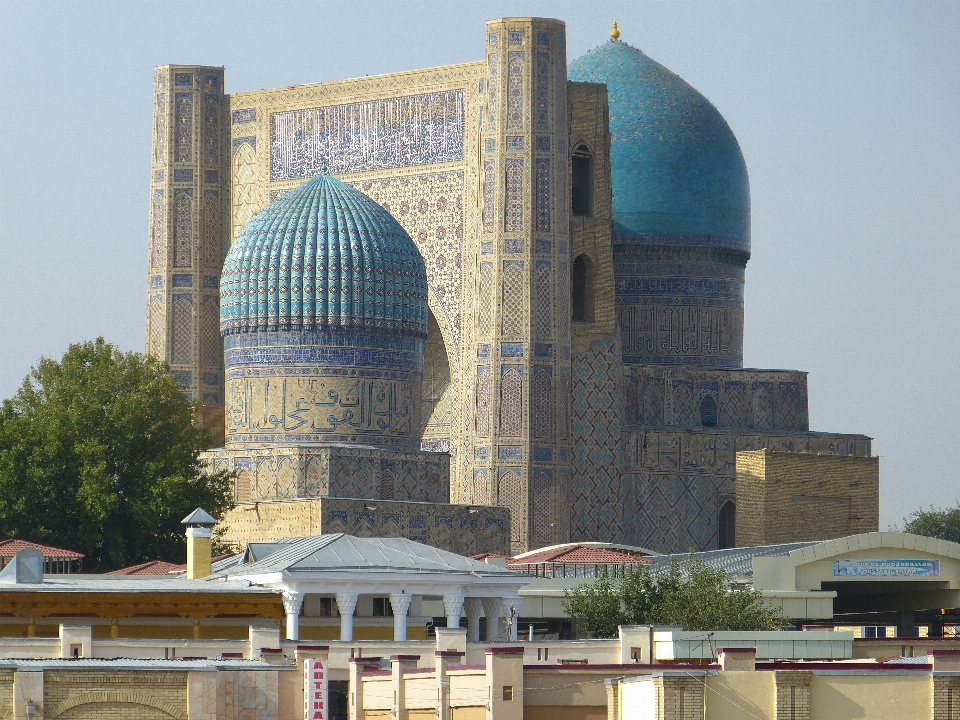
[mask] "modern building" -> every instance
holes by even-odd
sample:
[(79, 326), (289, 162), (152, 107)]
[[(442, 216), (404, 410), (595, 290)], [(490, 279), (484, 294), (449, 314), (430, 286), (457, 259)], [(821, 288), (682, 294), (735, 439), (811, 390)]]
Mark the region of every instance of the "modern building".
[[(464, 64), (334, 82), (225, 94), (223, 68), (167, 64), (155, 70), (146, 350), (167, 360), (206, 424), (225, 440), (206, 457), (214, 467), (236, 471), (238, 508), (223, 523), (238, 544), (328, 533), (404, 537), (465, 554), (518, 552), (568, 541), (603, 540), (677, 552), (737, 545), (738, 451), (813, 454), (822, 463), (872, 455), (869, 437), (810, 432), (804, 372), (743, 368), (744, 281), (751, 250), (749, 174), (736, 138), (718, 110), (685, 81), (613, 33), (610, 39), (568, 65), (564, 22), (541, 18), (501, 18), (477, 30), (478, 58)], [(831, 506), (829, 497), (809, 491), (800, 514), (780, 517), (786, 531), (844, 534), (876, 529), (874, 506), (812, 531), (805, 518)], [(878, 485), (875, 460), (858, 482)]]

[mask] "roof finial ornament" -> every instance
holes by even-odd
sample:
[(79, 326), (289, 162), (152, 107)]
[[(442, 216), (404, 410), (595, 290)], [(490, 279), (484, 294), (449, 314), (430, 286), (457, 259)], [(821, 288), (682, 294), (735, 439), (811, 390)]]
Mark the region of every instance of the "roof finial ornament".
[(614, 19), (611, 32), (610, 34), (612, 41), (616, 41), (620, 38), (620, 33), (618, 29), (618, 25), (616, 19)]

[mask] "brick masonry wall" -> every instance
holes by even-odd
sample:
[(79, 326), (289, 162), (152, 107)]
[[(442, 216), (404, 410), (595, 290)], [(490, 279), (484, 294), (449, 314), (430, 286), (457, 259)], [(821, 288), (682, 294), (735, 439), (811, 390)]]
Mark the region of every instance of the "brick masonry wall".
[(952, 676), (941, 676), (933, 675), (933, 720), (953, 720), (960, 716), (960, 677)]
[(10, 669), (0, 669), (0, 718), (4, 718), (13, 717), (13, 697), (14, 671)]
[(775, 720), (810, 720), (810, 691), (812, 672), (808, 671), (775, 671)]
[(878, 531), (879, 525), (879, 458), (778, 452), (759, 450), (736, 453), (736, 545), (749, 546), (812, 540), (826, 540), (853, 534)]
[(44, 711), (46, 717), (81, 718), (99, 718), (103, 720), (152, 720), (156, 718), (187, 717), (186, 690), (187, 672), (108, 671), (47, 671), (44, 675)]

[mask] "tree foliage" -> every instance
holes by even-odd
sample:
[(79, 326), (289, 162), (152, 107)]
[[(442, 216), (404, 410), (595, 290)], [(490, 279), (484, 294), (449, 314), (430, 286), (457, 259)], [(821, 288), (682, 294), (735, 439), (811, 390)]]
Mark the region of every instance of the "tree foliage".
[(665, 570), (656, 573), (644, 564), (615, 577), (603, 574), (593, 582), (582, 584), (568, 592), (564, 606), (569, 617), (577, 619), (582, 628), (596, 637), (617, 637), (619, 625), (678, 625), (687, 630), (778, 630), (789, 624), (783, 617), (780, 609), (771, 607), (763, 602), (759, 593), (751, 589), (730, 589), (729, 573), (691, 557), (682, 564), (673, 558)]
[(205, 473), (197, 456), (208, 444), (208, 433), (194, 423), (193, 408), (173, 379), (165, 363), (138, 353), (123, 353), (102, 339), (70, 346), (60, 362), (44, 358), (32, 369), (13, 399), (4, 400), (0, 414), (0, 537), (12, 537), (64, 547), (85, 553), (84, 571), (101, 572), (153, 559), (184, 560), (185, 549), (181, 519), (198, 505), (217, 515), (232, 506), (230, 475)]
[(944, 510), (931, 508), (927, 510), (917, 510), (904, 520), (904, 532), (960, 543), (960, 507)]

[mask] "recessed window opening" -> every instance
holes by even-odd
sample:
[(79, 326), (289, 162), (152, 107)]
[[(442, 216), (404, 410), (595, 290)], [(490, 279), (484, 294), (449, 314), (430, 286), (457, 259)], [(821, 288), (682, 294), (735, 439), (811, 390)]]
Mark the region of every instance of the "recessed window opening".
[(389, 617), (393, 616), (393, 610), (389, 598), (385, 597), (374, 597), (372, 600), (372, 615), (375, 617)]
[(572, 268), (572, 286), (571, 290), (572, 306), (572, 322), (593, 322), (594, 316), (594, 265), (589, 256), (584, 254), (579, 256), (574, 260)]
[(718, 411), (716, 402), (711, 395), (705, 395), (701, 401), (700, 412), (701, 426), (706, 427), (717, 427)]
[(735, 530), (736, 506), (734, 500), (728, 500), (721, 507), (718, 520), (718, 545), (719, 549), (723, 549), (736, 547)]
[(593, 209), (594, 162), (593, 156), (588, 147), (581, 143), (574, 148), (572, 159), (571, 209), (573, 216), (593, 216)]

